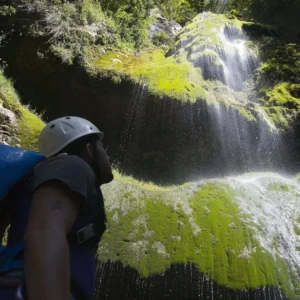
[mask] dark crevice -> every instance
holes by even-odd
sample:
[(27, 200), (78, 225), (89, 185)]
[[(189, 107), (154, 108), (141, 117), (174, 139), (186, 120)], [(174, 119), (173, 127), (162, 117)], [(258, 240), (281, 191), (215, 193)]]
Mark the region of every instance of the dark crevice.
[(146, 278), (141, 276), (136, 270), (119, 262), (107, 262), (105, 263), (99, 263), (97, 269), (96, 288), (94, 300), (108, 300), (112, 299), (117, 300), (133, 300), (187, 300), (206, 299), (247, 300), (284, 300), (289, 298), (277, 287), (271, 286), (243, 289), (245, 290), (234, 290), (218, 284), (210, 279), (207, 275), (201, 273), (195, 265), (190, 263), (186, 264), (174, 264), (162, 274), (153, 275)]

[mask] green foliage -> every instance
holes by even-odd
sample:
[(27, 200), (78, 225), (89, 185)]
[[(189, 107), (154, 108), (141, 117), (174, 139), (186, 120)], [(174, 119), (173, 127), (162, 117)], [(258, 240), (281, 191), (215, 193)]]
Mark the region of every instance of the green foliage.
[(172, 41), (172, 40), (166, 33), (162, 32), (158, 33), (156, 33), (153, 38), (153, 40), (152, 40), (154, 45), (157, 46), (167, 45), (171, 43)]
[[(230, 0), (227, 6), (230, 9), (235, 9), (241, 13), (245, 17), (254, 19), (264, 23), (282, 26), (283, 27), (288, 27), (296, 29), (298, 32), (299, 23), (300, 5), (300, 1), (296, 0), (288, 0), (284, 1), (280, 0)], [(286, 33), (289, 34), (289, 32)]]
[(114, 20), (123, 43), (135, 48), (139, 49), (149, 44), (147, 33), (148, 26), (149, 22), (147, 15), (147, 2), (142, 0), (124, 0), (120, 1), (108, 0), (102, 0), (100, 3), (103, 8)]
[(257, 70), (256, 81), (258, 91), (258, 97), (263, 105), (265, 110), (274, 123), (282, 127), (288, 127), (295, 119), (299, 113), (300, 109), (300, 85), (298, 84), (300, 76), (299, 70), (300, 68), (300, 49), (298, 44), (292, 43), (286, 43), (285, 41), (272, 38), (267, 38), (265, 37), (260, 40), (261, 67)]
[[(204, 1), (200, 0), (199, 1), (175, 0), (155, 0), (155, 4), (167, 18), (176, 20), (176, 21), (182, 25), (184, 25), (189, 21), (191, 21), (193, 17), (195, 17), (196, 14), (201, 12), (203, 10), (197, 10), (197, 4), (196, 2), (202, 3)], [(194, 6), (190, 4), (195, 1)]]
[(285, 81), (298, 82), (300, 77), (300, 45), (293, 43), (286, 43), (283, 41), (271, 38), (266, 38), (261, 42), (262, 44), (261, 51), (263, 64), (260, 70), (261, 75), (265, 75), (269, 80), (278, 81)]
[(106, 21), (107, 21), (105, 16), (99, 3), (95, 1), (91, 0), (86, 0), (82, 1), (82, 4), (79, 9), (80, 13), (79, 14), (79, 18), (81, 22), (83, 25), (96, 23), (100, 23)]
[(107, 46), (118, 44), (118, 36), (114, 22), (103, 12), (99, 3), (95, 0), (81, 0), (71, 2), (67, 1), (56, 1), (46, 2), (39, 0), (35, 2), (35, 10), (42, 16), (43, 22), (35, 23), (31, 25), (31, 33), (35, 36), (46, 36), (49, 38), (48, 43), (50, 44), (49, 49), (52, 53), (66, 63), (71, 64), (76, 56), (83, 56), (85, 47), (95, 43)]
[(3, 5), (1, 6), (0, 7), (0, 16), (10, 16), (16, 13), (16, 9), (13, 6)]

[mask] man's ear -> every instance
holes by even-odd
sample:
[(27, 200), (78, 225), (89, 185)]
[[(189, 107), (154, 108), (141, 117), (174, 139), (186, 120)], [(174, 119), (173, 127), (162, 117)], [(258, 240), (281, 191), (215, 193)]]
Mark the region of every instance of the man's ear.
[(89, 159), (93, 160), (94, 156), (92, 144), (91, 143), (87, 143), (89, 144), (86, 144), (85, 149), (86, 149), (86, 153)]

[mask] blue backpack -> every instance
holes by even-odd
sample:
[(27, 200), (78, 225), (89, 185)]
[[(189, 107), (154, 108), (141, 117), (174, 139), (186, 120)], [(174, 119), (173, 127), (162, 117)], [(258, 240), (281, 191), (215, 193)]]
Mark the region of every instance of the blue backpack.
[(33, 169), (35, 165), (45, 159), (44, 156), (36, 152), (3, 145), (0, 145), (0, 183), (1, 181), (0, 190), (0, 203), (6, 197), (13, 187)]
[[(14, 187), (19, 182), (31, 172), (35, 165), (45, 159), (44, 156), (36, 152), (3, 145), (0, 145), (0, 183), (1, 181), (0, 190), (0, 208), (3, 201), (10, 192)], [(11, 269), (17, 269), (22, 268), (22, 263), (18, 261), (13, 261), (13, 257), (14, 257), (23, 249), (23, 245), (17, 245), (13, 247), (0, 246), (0, 274), (4, 274)]]

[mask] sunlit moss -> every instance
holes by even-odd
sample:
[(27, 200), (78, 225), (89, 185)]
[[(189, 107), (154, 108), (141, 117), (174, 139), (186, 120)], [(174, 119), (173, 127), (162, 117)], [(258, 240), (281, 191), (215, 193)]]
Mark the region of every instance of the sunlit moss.
[(21, 116), (18, 120), (19, 130), (19, 137), (21, 140), (21, 146), (26, 149), (34, 150), (38, 151), (38, 137), (41, 131), (45, 125), (43, 121), (33, 112), (28, 108), (21, 106), (20, 108)]
[(180, 64), (177, 63), (173, 57), (165, 58), (163, 51), (159, 50), (155, 50), (150, 52), (145, 52), (138, 54), (127, 52), (109, 52), (90, 62), (90, 67), (92, 67), (93, 71), (107, 73), (110, 75), (117, 73), (120, 75), (120, 78), (128, 78), (134, 81), (148, 86), (148, 92), (149, 92), (161, 97), (165, 96), (180, 100), (193, 102), (200, 98), (206, 98), (206, 91), (201, 86), (202, 78), (198, 72), (191, 73), (190, 71), (192, 67), (188, 62)]

